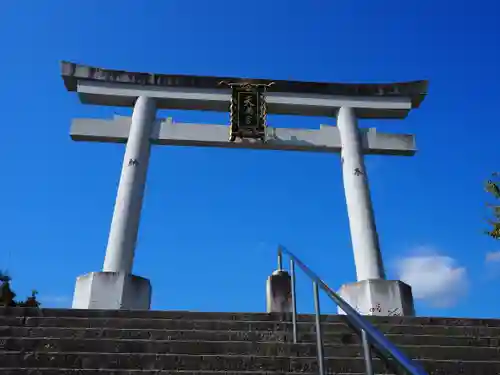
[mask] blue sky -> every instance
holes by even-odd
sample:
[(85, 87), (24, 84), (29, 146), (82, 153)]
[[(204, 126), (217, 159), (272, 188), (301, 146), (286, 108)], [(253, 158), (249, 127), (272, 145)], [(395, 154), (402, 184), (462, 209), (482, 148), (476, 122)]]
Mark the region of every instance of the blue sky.
[[(80, 105), (75, 94), (66, 92), (59, 74), (59, 60), (124, 70), (179, 74), (215, 75), (340, 82), (367, 82), (430, 79), (430, 92), (422, 106), (403, 121), (364, 121), (359, 126), (376, 128), (380, 131), (416, 134), (419, 151), (415, 157), (367, 157), (367, 165), (384, 259), (390, 278), (404, 277), (414, 283), (418, 314), (479, 317), (498, 316), (499, 244), (483, 235), (486, 197), (481, 184), (498, 168), (498, 122), (494, 110), (499, 106), (500, 26), (495, 25), (500, 7), (493, 0), (404, 2), (393, 0), (336, 2), (324, 0), (185, 1), (108, 1), (2, 0), (0, 14), (2, 134), (0, 140), (3, 182), (0, 186), (0, 269), (7, 269), (20, 296), (36, 287), (46, 306), (69, 306), (77, 275), (101, 270), (124, 149), (123, 145), (72, 142), (69, 137), (70, 122), (73, 117), (107, 117), (130, 110)], [(339, 159), (337, 154), (321, 154), (192, 148), (157, 147), (153, 150), (134, 269), (134, 273), (151, 279), (154, 289), (153, 308), (210, 311), (264, 311), (265, 280), (275, 266), (275, 247), (281, 241), (335, 288), (355, 278)], [(178, 121), (226, 123), (227, 113), (161, 112), (158, 117), (172, 116)], [(271, 126), (312, 128), (335, 120), (322, 118), (270, 117)], [(299, 310), (312, 311), (311, 286), (302, 274), (299, 280)], [(324, 312), (334, 311), (333, 306), (325, 300)], [(445, 297), (451, 301), (444, 306), (435, 304)], [(241, 232), (230, 229), (241, 225)]]

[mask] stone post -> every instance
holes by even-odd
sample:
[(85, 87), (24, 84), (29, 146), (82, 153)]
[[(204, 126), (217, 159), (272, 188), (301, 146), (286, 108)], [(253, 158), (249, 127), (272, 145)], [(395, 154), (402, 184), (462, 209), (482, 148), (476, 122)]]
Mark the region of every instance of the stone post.
[(280, 269), (273, 272), (271, 276), (268, 277), (266, 285), (266, 308), (268, 313), (285, 313), (292, 312), (291, 277), (289, 273)]

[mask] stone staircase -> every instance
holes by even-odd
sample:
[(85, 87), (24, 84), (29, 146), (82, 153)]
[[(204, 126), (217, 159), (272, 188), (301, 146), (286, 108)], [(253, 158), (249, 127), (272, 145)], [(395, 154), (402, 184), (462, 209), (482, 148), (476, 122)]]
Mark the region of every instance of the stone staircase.
[[(299, 315), (299, 344), (291, 344), (292, 328), (288, 318), (280, 314), (131, 311), (112, 311), (0, 308), (0, 375), (28, 375), (99, 374), (106, 375), (192, 374), (200, 375), (219, 374), (317, 374), (314, 315)], [(500, 374), (500, 320), (429, 318), (371, 317), (371, 321), (408, 355), (419, 360), (430, 374), (441, 375), (495, 375)], [(324, 322), (322, 326), (325, 345), (325, 374), (364, 374), (364, 364), (359, 339), (340, 315), (323, 316)], [(374, 359), (374, 367), (377, 374), (397, 374), (390, 364)]]

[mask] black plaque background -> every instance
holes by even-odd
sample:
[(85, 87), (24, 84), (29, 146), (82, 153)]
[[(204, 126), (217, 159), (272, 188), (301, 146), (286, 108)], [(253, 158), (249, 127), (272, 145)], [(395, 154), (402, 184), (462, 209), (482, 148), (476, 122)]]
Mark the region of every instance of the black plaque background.
[[(257, 91), (248, 91), (238, 90), (236, 94), (237, 96), (237, 117), (236, 115), (237, 127), (240, 129), (247, 128), (258, 129), (262, 126), (261, 121), (261, 105), (260, 98), (261, 94)], [(246, 108), (244, 102), (247, 97), (251, 97), (254, 104), (254, 112), (251, 116), (253, 121), (247, 125), (246, 120), (249, 115), (245, 113)]]
[[(231, 122), (230, 126), (232, 136), (243, 138), (263, 138), (265, 131), (265, 106), (263, 92), (264, 94), (264, 87), (260, 86), (250, 86), (244, 85), (242, 86), (233, 86), (232, 90), (231, 117), (230, 115)], [(255, 105), (251, 123), (247, 124), (245, 120), (248, 116), (245, 112), (244, 100), (249, 96), (252, 96), (252, 101)]]

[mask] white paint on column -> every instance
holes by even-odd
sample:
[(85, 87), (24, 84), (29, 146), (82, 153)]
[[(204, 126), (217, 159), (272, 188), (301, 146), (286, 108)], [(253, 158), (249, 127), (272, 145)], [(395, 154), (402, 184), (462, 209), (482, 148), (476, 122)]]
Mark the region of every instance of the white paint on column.
[(343, 179), (354, 257), (358, 281), (385, 278), (385, 274), (381, 255), (370, 194), (367, 173), (365, 167), (360, 134), (354, 109), (347, 107), (341, 107), (337, 115), (337, 124), (340, 134), (342, 148), (341, 152), (342, 162)]
[(105, 272), (123, 272), (128, 274), (132, 272), (134, 255), (137, 238), (150, 154), (150, 138), (156, 114), (156, 104), (154, 99), (146, 97), (139, 97), (135, 104), (122, 169), (109, 236), (103, 270)]

